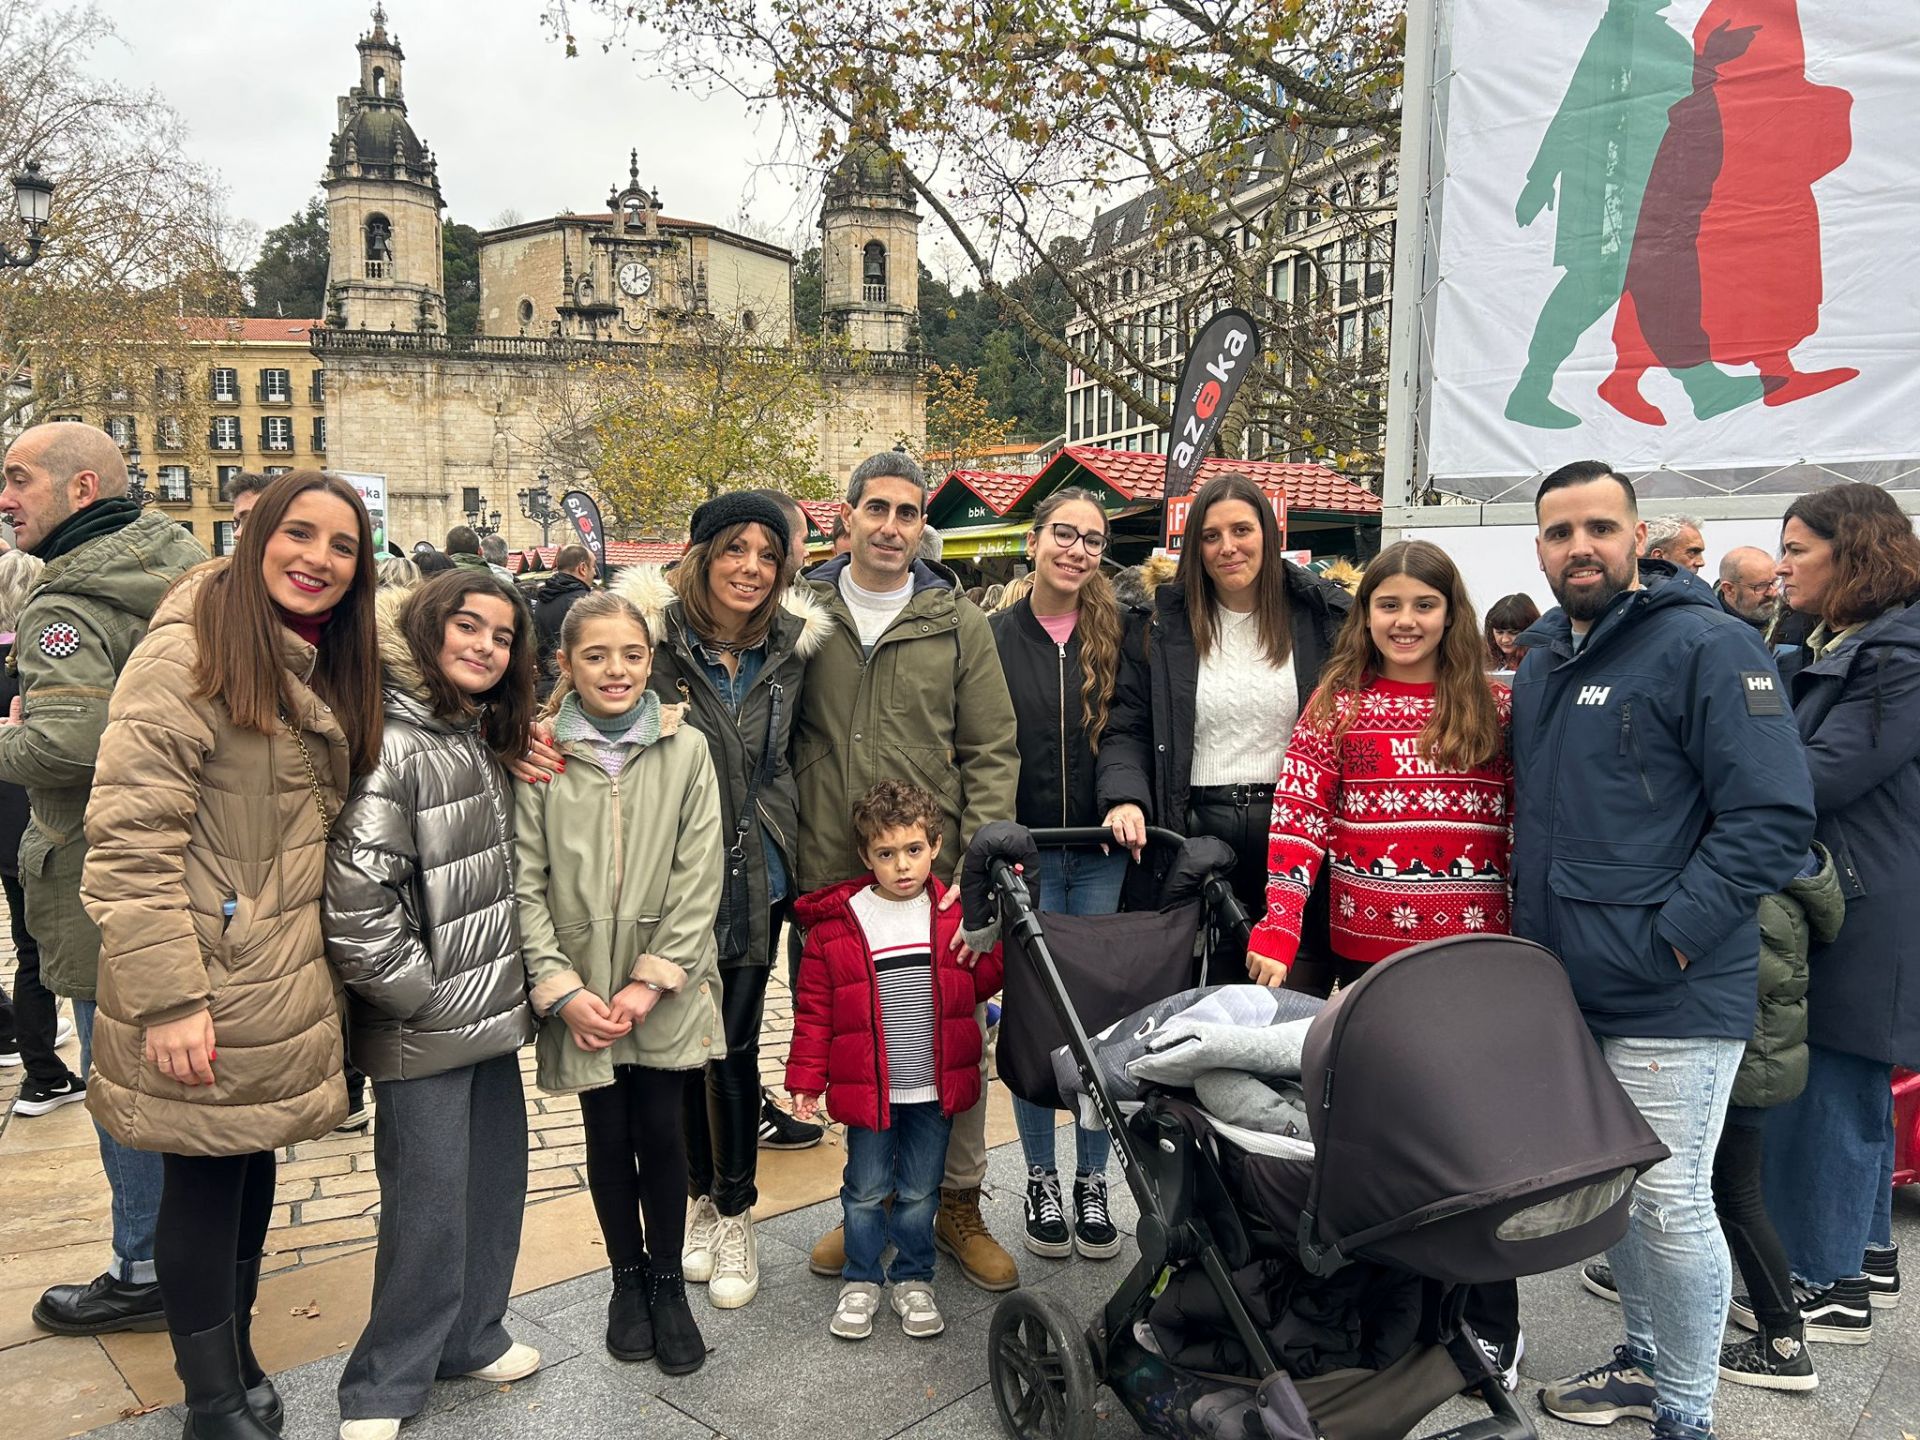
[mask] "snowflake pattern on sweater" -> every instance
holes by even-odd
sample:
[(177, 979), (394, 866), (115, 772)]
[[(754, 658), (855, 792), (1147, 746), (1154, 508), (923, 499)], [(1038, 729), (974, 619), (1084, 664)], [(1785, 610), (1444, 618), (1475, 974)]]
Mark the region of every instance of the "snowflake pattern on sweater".
[[(1512, 702), (1506, 687), (1494, 685), (1502, 738), (1501, 752), (1491, 761), (1465, 774), (1442, 773), (1420, 753), (1419, 736), (1433, 713), (1434, 685), (1374, 680), (1363, 690), (1340, 695), (1334, 720), (1316, 727), (1303, 714), (1291, 739), (1276, 789), (1269, 839), (1268, 913), (1253, 935), (1251, 950), (1290, 963), (1298, 948), (1302, 914), (1323, 860), (1330, 864), (1331, 944), (1341, 958), (1371, 963), (1422, 941), (1469, 933), (1508, 933), (1512, 774), (1506, 739)], [(1349, 716), (1348, 728), (1336, 745), (1334, 735)]]

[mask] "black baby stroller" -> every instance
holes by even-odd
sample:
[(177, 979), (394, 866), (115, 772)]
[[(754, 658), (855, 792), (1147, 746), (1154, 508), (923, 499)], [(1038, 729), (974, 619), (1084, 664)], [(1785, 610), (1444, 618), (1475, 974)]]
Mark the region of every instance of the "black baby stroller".
[[(1309, 1029), (1300, 1067), (1313, 1148), (1291, 1141), (1257, 1148), (1180, 1097), (1155, 1093), (1123, 1117), (1078, 1011), (1074, 989), (1087, 973), (1132, 971), (1140, 916), (1103, 917), (1066, 950), (1053, 915), (1042, 924), (1014, 867), (1033, 868), (1038, 845), (1099, 843), (1103, 831), (1026, 831), (1012, 825), (985, 827), (967, 856), (969, 925), (997, 906), (1009, 972), (1037, 975), (1087, 1094), (1103, 1118), (1140, 1214), (1136, 1235), (1141, 1258), (1091, 1325), (1046, 1293), (1019, 1290), (999, 1302), (989, 1332), (990, 1382), (1003, 1429), (1017, 1440), (1084, 1440), (1092, 1433), (1094, 1388), (1106, 1383), (1149, 1434), (1253, 1440), (1398, 1440), (1463, 1388), (1474, 1388), (1493, 1413), (1432, 1440), (1528, 1440), (1534, 1436), (1463, 1317), (1469, 1286), (1557, 1269), (1603, 1251), (1624, 1233), (1634, 1179), (1667, 1154), (1607, 1069), (1582, 1021), (1559, 963), (1541, 947), (1503, 936), (1422, 944), (1379, 964), (1325, 1006)], [(1235, 1281), (1254, 1273), (1276, 1276), (1311, 1301), (1372, 1294), (1374, 1280), (1411, 1283), (1417, 1309), (1398, 1354), (1364, 1367), (1291, 1371)], [(1176, 1286), (1211, 1309), (1224, 1333), (1219, 1368), (1195, 1366), (1160, 1343), (1148, 1317)], [(1199, 881), (1201, 895), (1226, 890), (1220, 871)], [(1139, 992), (1136, 1007), (1162, 997)]]

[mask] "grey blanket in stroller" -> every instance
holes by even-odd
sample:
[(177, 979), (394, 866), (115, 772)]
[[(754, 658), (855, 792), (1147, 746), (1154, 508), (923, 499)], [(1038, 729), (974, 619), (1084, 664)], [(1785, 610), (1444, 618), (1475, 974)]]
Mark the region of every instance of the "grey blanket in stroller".
[[(1300, 1051), (1309, 1025), (1324, 1003), (1315, 997), (1249, 984), (1197, 988), (1179, 993), (1133, 1013), (1093, 1037), (1095, 1062), (1114, 1099), (1123, 1104), (1142, 1100), (1144, 1084), (1191, 1088), (1200, 1106), (1219, 1119), (1254, 1131), (1305, 1139), (1309, 1131), (1299, 1083)], [(1051, 1055), (1061, 1095), (1077, 1096), (1083, 1124), (1100, 1124), (1068, 1049), (1062, 1047)]]

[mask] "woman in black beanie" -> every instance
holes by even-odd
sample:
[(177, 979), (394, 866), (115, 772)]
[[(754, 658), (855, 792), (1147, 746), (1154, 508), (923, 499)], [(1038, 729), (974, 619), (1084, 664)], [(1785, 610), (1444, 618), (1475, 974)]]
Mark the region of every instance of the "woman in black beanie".
[(650, 565), (623, 570), (611, 587), (641, 608), (655, 641), (650, 687), (667, 703), (687, 703), (692, 724), (706, 737), (720, 785), (728, 875), (717, 920), (726, 1056), (707, 1065), (702, 1082), (688, 1087), (685, 1122), (690, 1205), (682, 1265), (687, 1281), (706, 1284), (715, 1308), (738, 1308), (757, 1294), (758, 1266), (752, 1223), (761, 1103), (758, 1050), (766, 986), (780, 930), (778, 913), (791, 891), (797, 796), (786, 758), (792, 718), (797, 711), (806, 663), (832, 629), (833, 620), (805, 589), (788, 588), (789, 521), (778, 503), (759, 491), (725, 493), (701, 505), (692, 516), (689, 550), (670, 573)]

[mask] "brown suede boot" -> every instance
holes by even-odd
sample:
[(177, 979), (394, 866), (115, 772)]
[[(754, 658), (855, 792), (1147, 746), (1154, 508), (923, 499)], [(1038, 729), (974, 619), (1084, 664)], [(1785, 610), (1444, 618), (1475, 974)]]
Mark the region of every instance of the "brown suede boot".
[(836, 1279), (842, 1277), (845, 1263), (845, 1241), (844, 1226), (836, 1226), (823, 1236), (812, 1249), (809, 1259), (809, 1268), (813, 1274)]
[(1014, 1260), (992, 1237), (980, 1212), (980, 1190), (978, 1186), (963, 1189), (943, 1188), (934, 1228), (936, 1246), (955, 1259), (970, 1282), (983, 1289), (995, 1292), (1012, 1290), (1019, 1285), (1019, 1274)]

